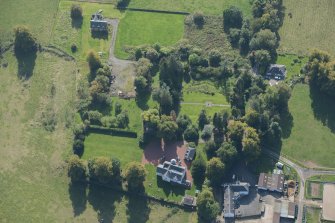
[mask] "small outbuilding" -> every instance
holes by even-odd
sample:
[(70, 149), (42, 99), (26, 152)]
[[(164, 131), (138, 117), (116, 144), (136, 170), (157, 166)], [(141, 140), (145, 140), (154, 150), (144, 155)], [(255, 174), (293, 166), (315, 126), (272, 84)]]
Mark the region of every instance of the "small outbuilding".
[(184, 158), (185, 161), (189, 161), (189, 162), (194, 160), (196, 152), (196, 149), (191, 147), (188, 147), (188, 148), (185, 153)]
[(188, 195), (187, 195), (183, 197), (182, 200), (181, 204), (186, 207), (192, 208), (192, 209), (196, 207), (196, 198), (192, 196)]

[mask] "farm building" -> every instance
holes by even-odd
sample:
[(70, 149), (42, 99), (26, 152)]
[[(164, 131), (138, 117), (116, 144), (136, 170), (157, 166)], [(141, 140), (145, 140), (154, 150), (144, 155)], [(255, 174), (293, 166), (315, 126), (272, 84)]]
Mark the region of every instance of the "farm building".
[(282, 174), (278, 174), (274, 173), (274, 174), (261, 173), (259, 177), (258, 185), (258, 189), (263, 190), (275, 191), (276, 192), (282, 193), (284, 188), (284, 175)]
[(330, 183), (326, 183), (324, 184), (323, 193), (323, 202), (322, 217), (324, 220), (331, 221), (335, 221), (335, 214), (334, 210), (335, 204), (335, 198), (334, 200), (335, 194), (335, 184)]
[(162, 164), (159, 164), (156, 169), (156, 175), (161, 177), (163, 181), (173, 184), (189, 187), (190, 187), (191, 183), (187, 180), (186, 179), (186, 168), (177, 164), (176, 160), (172, 159), (171, 162), (166, 161)]
[(285, 65), (273, 64), (271, 64), (266, 74), (266, 77), (270, 79), (273, 78), (277, 80), (281, 80), (285, 79), (287, 73)]
[(275, 203), (274, 208), (273, 221), (271, 222), (275, 223), (279, 223), (282, 222), (281, 219), (285, 219), (286, 221), (284, 222), (290, 221), (294, 222), (295, 219), (297, 215), (297, 208), (296, 204), (287, 200), (276, 200)]
[(101, 13), (103, 12), (100, 10), (91, 16), (90, 25), (91, 31), (104, 32), (106, 32), (108, 29), (108, 25), (107, 21), (106, 21)]

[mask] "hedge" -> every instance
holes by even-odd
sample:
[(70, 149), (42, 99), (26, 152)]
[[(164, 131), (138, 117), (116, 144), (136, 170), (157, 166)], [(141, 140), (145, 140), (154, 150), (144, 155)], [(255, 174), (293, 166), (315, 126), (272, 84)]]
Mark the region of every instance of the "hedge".
[(96, 133), (109, 135), (118, 136), (129, 137), (133, 138), (137, 138), (137, 132), (131, 130), (127, 130), (114, 128), (109, 128), (96, 125), (90, 125), (88, 128), (88, 133)]

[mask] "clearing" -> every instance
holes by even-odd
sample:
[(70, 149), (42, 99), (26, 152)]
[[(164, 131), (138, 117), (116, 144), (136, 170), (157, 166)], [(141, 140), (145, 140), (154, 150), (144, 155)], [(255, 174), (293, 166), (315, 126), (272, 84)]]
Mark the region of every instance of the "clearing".
[(334, 121), (335, 107), (331, 100), (324, 96), (320, 95), (311, 89), (308, 85), (302, 84), (297, 84), (292, 91), (292, 96), (289, 102), (289, 110), (293, 117), (292, 121), (287, 123), (283, 129), (286, 135), (283, 140), (281, 152), (288, 156), (300, 161), (310, 166), (313, 164), (314, 166), (335, 167), (333, 159), (335, 155), (334, 144), (335, 139), (334, 128), (335, 124)]
[(182, 15), (167, 14), (161, 13), (142, 12), (130, 11), (126, 11), (124, 18), (121, 19), (119, 24), (118, 31), (115, 48), (115, 56), (122, 59), (126, 59), (130, 56), (126, 51), (133, 47), (147, 44), (151, 45), (157, 43), (158, 43), (162, 46), (167, 46), (175, 44), (179, 40), (183, 37), (184, 29), (184, 16)]
[(280, 51), (285, 52), (301, 54), (307, 54), (312, 48), (317, 48), (328, 51), (334, 55), (335, 55), (335, 46), (334, 37), (335, 23), (332, 21), (335, 16), (335, 1), (331, 0), (284, 0), (284, 5), (286, 9), (284, 22), (279, 32), (281, 38), (280, 45)]

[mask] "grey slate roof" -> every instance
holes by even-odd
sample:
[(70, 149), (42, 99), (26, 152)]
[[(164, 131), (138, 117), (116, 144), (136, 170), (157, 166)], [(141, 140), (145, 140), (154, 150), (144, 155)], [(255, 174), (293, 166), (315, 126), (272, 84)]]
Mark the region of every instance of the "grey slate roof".
[(193, 160), (195, 156), (196, 150), (195, 148), (188, 147), (188, 148), (185, 153), (184, 159), (188, 161), (192, 161)]
[(156, 174), (157, 176), (161, 176), (163, 181), (184, 185), (186, 184), (186, 169), (185, 167), (172, 164), (171, 162), (165, 161), (164, 163), (157, 166), (156, 170)]

